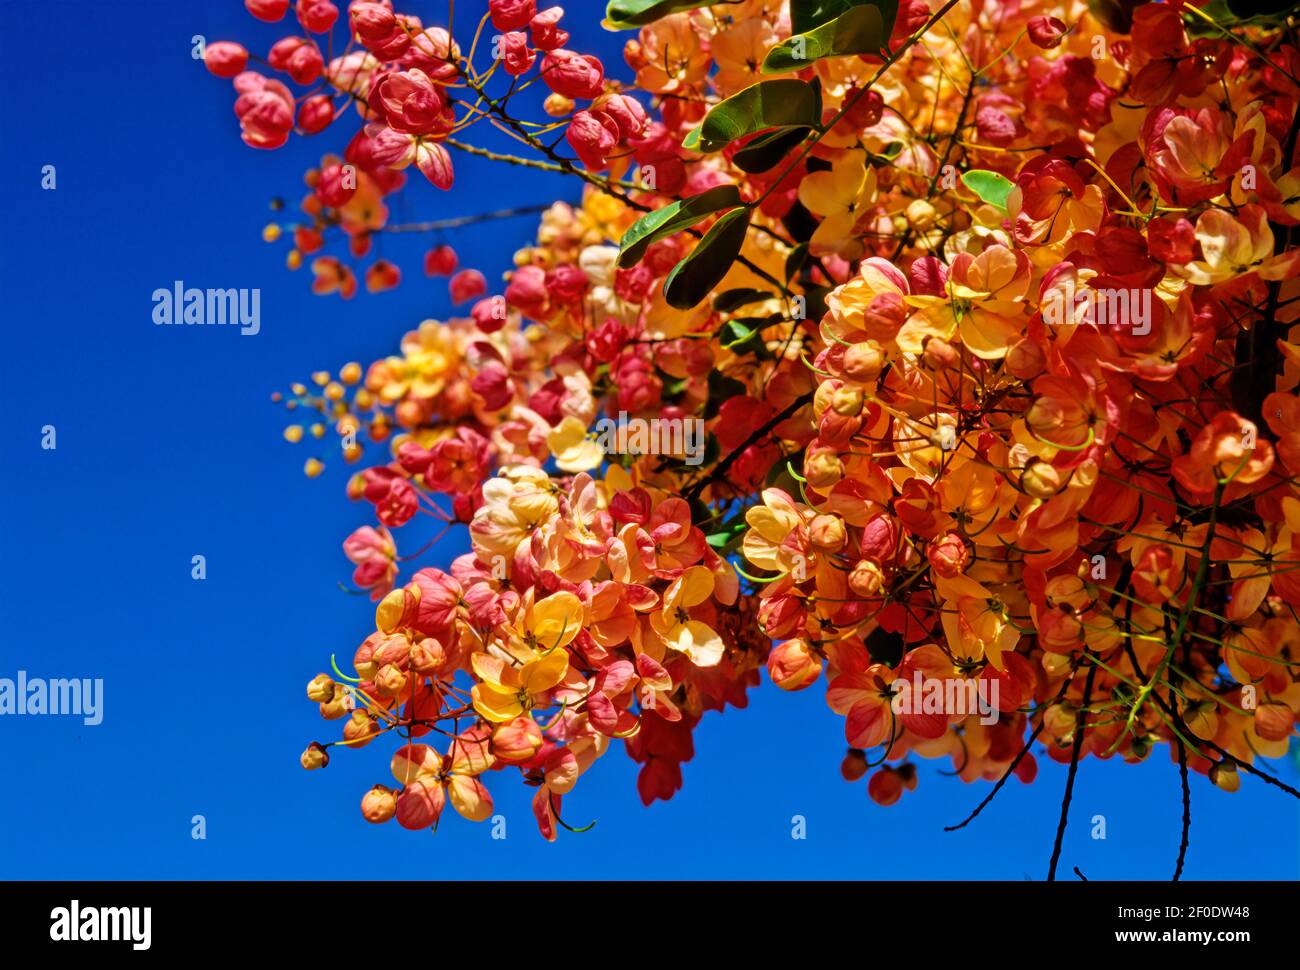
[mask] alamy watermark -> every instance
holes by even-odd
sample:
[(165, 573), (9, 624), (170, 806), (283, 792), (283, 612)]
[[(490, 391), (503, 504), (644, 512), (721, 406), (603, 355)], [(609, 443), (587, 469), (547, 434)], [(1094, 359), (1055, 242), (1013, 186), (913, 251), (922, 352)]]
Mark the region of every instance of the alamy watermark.
[(160, 288), (153, 291), (152, 300), (154, 304), (152, 318), (155, 325), (197, 325), (238, 326), (242, 335), (256, 335), (260, 330), (260, 289), (236, 288), (214, 289), (187, 288), (182, 280), (176, 280), (171, 288)]
[(658, 418), (646, 419), (631, 417), (626, 412), (620, 411), (617, 418), (600, 418), (589, 435), (606, 454), (617, 454), (683, 456), (685, 465), (698, 466), (703, 462), (706, 442), (705, 422), (698, 418)]
[(103, 679), (69, 678), (55, 679), (29, 678), (26, 671), (18, 670), (16, 679), (0, 678), (0, 715), (20, 715), (82, 716), (85, 726), (97, 726), (103, 722)]
[(999, 681), (995, 678), (942, 678), (924, 677), (920, 670), (915, 670), (910, 681), (903, 678), (896, 679), (890, 685), (894, 693), (890, 706), (895, 714), (942, 714), (956, 716), (978, 715), (980, 724), (987, 725), (995, 723), (999, 720)]
[(1133, 336), (1146, 336), (1151, 330), (1152, 291), (1147, 288), (1110, 288), (1096, 289), (1089, 287), (1077, 288), (1072, 281), (1066, 280), (1051, 289), (1042, 302), (1041, 310), (1044, 322), (1052, 326), (1092, 323), (1098, 326), (1130, 326)]

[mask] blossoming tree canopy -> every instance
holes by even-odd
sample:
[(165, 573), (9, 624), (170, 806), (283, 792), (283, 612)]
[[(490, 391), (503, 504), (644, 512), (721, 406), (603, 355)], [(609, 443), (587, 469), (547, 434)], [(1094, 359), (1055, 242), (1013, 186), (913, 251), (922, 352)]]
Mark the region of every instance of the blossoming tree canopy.
[[(524, 0), (442, 3), (436, 25), (380, 2), (246, 0), (254, 17), (288, 26), (263, 59), (228, 41), (207, 46), (208, 69), (233, 81), (240, 133), (252, 148), (275, 149), (294, 136), (331, 139), (293, 222), (267, 228), (270, 241), (291, 233), (290, 269), (310, 257), (314, 292), (344, 296), (398, 285), (400, 267), (368, 254), (381, 232), (429, 231), (425, 274), (445, 278), (465, 317), (421, 323), (385, 358), (294, 386), (286, 406), (311, 415), (317, 439), (333, 427), (353, 474), (346, 491), (374, 513), (343, 545), (376, 606), (374, 633), (307, 691), (342, 734), (303, 753), (305, 767), (325, 766), (334, 747), (385, 746), (393, 777), (361, 800), (366, 819), (436, 827), (446, 802), (470, 820), (492, 815), (491, 789), (516, 773), (530, 787), (541, 834), (556, 838), (563, 799), (614, 745), (642, 764), (637, 786), (645, 803), (676, 793), (703, 714), (744, 703), (763, 673), (782, 690), (824, 689), (850, 747), (841, 770), (886, 805), (917, 784), (916, 761), (946, 758), (963, 781), (1034, 781), (1037, 751), (1076, 770), (1087, 758), (1173, 758), (1187, 794), (1192, 773), (1232, 791), (1243, 771), (1297, 795), (1256, 762), (1285, 752), (1300, 708), (1300, 347), (1290, 337), (1299, 305), (1296, 18), (1283, 8), (1260, 14), (1226, 2), (1121, 4), (984, 0), (612, 0), (604, 26), (628, 32), (622, 67), (570, 48), (565, 11)], [(572, 175), (582, 201), (549, 205), (500, 286), (472, 268), (437, 234), (478, 217), (397, 226), (389, 209), (412, 167), (438, 188), (456, 192), (454, 159), (463, 155)], [(699, 422), (702, 454), (609, 452), (590, 432), (600, 419)], [(440, 565), (406, 565), (427, 552), (425, 518), (468, 531), (473, 551)], [(992, 708), (958, 710), (928, 683), (968, 688)], [(470, 140), (487, 130), (514, 140), (513, 155)]]

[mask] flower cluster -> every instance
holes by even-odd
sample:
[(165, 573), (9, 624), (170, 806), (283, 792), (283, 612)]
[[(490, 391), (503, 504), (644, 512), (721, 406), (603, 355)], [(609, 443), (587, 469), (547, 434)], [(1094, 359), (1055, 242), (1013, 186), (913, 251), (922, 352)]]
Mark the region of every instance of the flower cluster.
[[(373, 504), (378, 526), (360, 528), (344, 546), (377, 603), (376, 629), (355, 652), (355, 675), (318, 676), (308, 692), (354, 748), (395, 730), (397, 788), (378, 786), (362, 802), (369, 819), (422, 828), (436, 823), (446, 798), (472, 820), (490, 816), (492, 772), (516, 768), (536, 794), (537, 821), (549, 839), (562, 824), (559, 801), (615, 740), (641, 765), (642, 799), (671, 797), (692, 754), (692, 732), (705, 710), (742, 705), (761, 668), (780, 689), (825, 688), (850, 753), (841, 769), (882, 804), (917, 786), (915, 759), (947, 758), (963, 780), (1034, 780), (1034, 743), (1053, 760), (1146, 759), (1156, 747), (1224, 789), (1286, 750), (1300, 709), (1300, 345), (1288, 338), (1300, 304), (1299, 52), (1285, 14), (1238, 20), (1173, 1), (1099, 13), (1081, 0), (729, 3), (613, 0), (607, 22), (636, 31), (624, 54), (636, 84), (618, 85), (595, 58), (566, 50), (557, 9), (537, 11), (531, 0), (490, 0), (483, 23), (503, 32), (493, 69), (477, 72), (442, 28), (426, 28), (382, 3), (352, 3), (350, 40), (360, 47), (324, 64), (312, 41), (277, 43), (268, 61), (299, 84), (322, 79), (335, 93), (308, 97), (296, 125), (309, 133), (326, 114), (313, 97), (352, 99), (365, 122), (341, 157), (311, 175), (297, 252), (341, 228), (360, 258), (413, 161), (436, 185), (451, 183), (445, 142), (480, 119), (512, 132), (538, 157), (584, 183), (582, 204), (547, 209), (499, 295), (481, 275), (461, 279), (468, 319), (426, 323), (403, 339), (400, 352), (288, 403), (319, 410), (359, 461), (363, 426), (390, 450), (385, 463), (355, 474), (348, 494)], [(235, 81), (244, 140), (274, 148), (294, 124), (283, 82), (248, 72), (231, 45), (211, 45), (208, 66)], [(605, 416), (703, 422), (708, 437), (702, 464), (677, 454), (608, 454), (591, 438), (592, 422)], [(396, 531), (422, 512), (468, 530), (474, 550), (401, 581)], [(551, 94), (547, 122), (517, 120), (507, 99), (485, 93), (496, 64), (516, 81), (535, 71)], [(961, 683), (996, 699), (996, 716), (895, 701), (908, 683)], [(353, 290), (352, 272), (334, 257), (317, 259), (317, 292)], [(425, 260), (429, 272), (452, 274), (457, 254), (439, 246)], [(570, 158), (535, 132), (563, 127)], [(323, 765), (328, 744), (312, 744), (303, 763)], [(301, 23), (331, 3), (298, 5)]]

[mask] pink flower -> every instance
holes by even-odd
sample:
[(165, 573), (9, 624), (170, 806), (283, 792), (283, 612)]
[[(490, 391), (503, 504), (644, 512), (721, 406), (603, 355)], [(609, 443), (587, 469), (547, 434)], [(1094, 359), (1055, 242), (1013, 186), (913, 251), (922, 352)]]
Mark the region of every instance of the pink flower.
[(617, 124), (606, 116), (583, 110), (573, 116), (566, 133), (566, 140), (588, 170), (599, 171), (608, 167), (608, 156), (617, 148), (618, 138)]
[(360, 588), (370, 590), (370, 598), (375, 601), (381, 599), (392, 589), (398, 570), (396, 562), (396, 547), (388, 530), (382, 527), (377, 530), (367, 525), (356, 530), (344, 541), (343, 548), (346, 556), (356, 566), (352, 581)]
[(396, 28), (396, 18), (391, 8), (381, 3), (371, 2), (353, 2), (349, 8), (349, 19), (352, 32), (357, 35), (367, 47), (372, 42), (381, 41), (392, 34)]
[(418, 168), (433, 185), (444, 190), (449, 189), (453, 183), (454, 175), (450, 154), (440, 143), (426, 139), (422, 139), (417, 143), (415, 160)]
[(268, 54), (267, 60), (272, 68), (289, 74), (296, 83), (303, 85), (311, 84), (319, 78), (324, 68), (323, 58), (315, 42), (307, 38), (292, 36), (281, 39), (274, 44)]
[(580, 268), (571, 264), (562, 264), (546, 275), (547, 289), (555, 301), (561, 304), (568, 305), (580, 302), (587, 292), (588, 278)]
[(299, 107), (297, 118), (297, 125), (302, 132), (308, 135), (313, 135), (322, 131), (330, 125), (335, 117), (333, 101), (328, 95), (321, 94), (308, 97)]
[(502, 36), (501, 57), (504, 68), (511, 75), (518, 76), (527, 72), (533, 64), (537, 53), (529, 48), (526, 35), (517, 31), (511, 31)]
[(493, 361), (483, 366), (471, 381), (471, 389), (482, 398), (486, 409), (490, 411), (495, 411), (505, 407), (514, 398), (514, 391), (505, 368), (501, 363)]
[(535, 0), (489, 0), (488, 4), (492, 23), (495, 28), (500, 31), (508, 31), (515, 30), (524, 26), (531, 20), (535, 12)]
[(502, 297), (498, 296), (477, 301), (471, 310), (471, 315), (478, 330), (486, 335), (500, 330), (506, 321), (505, 302)]
[(206, 46), (204, 53), (204, 65), (211, 73), (219, 77), (232, 78), (244, 70), (248, 59), (248, 52), (242, 45), (232, 42), (220, 41)]
[(1028, 21), (1026, 30), (1030, 41), (1035, 45), (1044, 49), (1050, 49), (1059, 46), (1067, 28), (1063, 22), (1055, 17), (1043, 16), (1034, 16)]
[(426, 255), (424, 261), (424, 272), (430, 276), (438, 276), (449, 275), (456, 270), (458, 263), (458, 258), (454, 249), (447, 245), (440, 245), (430, 250)]
[(598, 58), (590, 55), (582, 55), (562, 48), (551, 51), (544, 57), (541, 67), (541, 74), (544, 81), (551, 90), (565, 97), (573, 99), (595, 99), (603, 89), (604, 75), (603, 66)]
[(480, 271), (472, 269), (464, 269), (454, 275), (449, 282), (449, 291), (453, 303), (460, 304), (472, 299), (483, 295), (487, 289), (486, 279)]
[(539, 267), (529, 265), (515, 270), (505, 292), (505, 296), (509, 305), (519, 309), (521, 313), (535, 320), (545, 320), (548, 314), (549, 300), (545, 284), (545, 272)]
[(315, 187), (316, 194), (324, 206), (338, 208), (346, 204), (356, 192), (356, 178), (346, 179), (343, 164), (335, 163), (321, 168)]
[(312, 33), (326, 33), (332, 28), (338, 16), (338, 8), (329, 0), (297, 0), (295, 11), (300, 24), (306, 30)]
[(430, 134), (447, 130), (450, 125), (449, 106), (440, 86), (436, 85), (422, 70), (413, 70), (382, 75), (371, 87), (369, 103), (395, 131), (416, 135)]
[(286, 15), (289, 5), (289, 0), (245, 0), (245, 6), (249, 13), (256, 18), (268, 22), (276, 22)]
[(459, 427), (455, 437), (443, 439), (433, 447), (429, 463), (424, 472), (426, 482), (431, 489), (448, 493), (469, 493), (486, 478), (491, 458), (490, 444), (487, 438), (470, 428)]
[(629, 334), (625, 327), (617, 320), (611, 317), (587, 335), (585, 345), (587, 350), (597, 361), (608, 363), (616, 359), (628, 340)]
[(294, 123), (294, 99), (288, 88), (283, 84), (253, 71), (245, 71), (234, 78), (234, 85), (239, 94), (233, 107), (241, 123), (241, 136), (246, 143), (255, 148), (274, 149), (286, 144)]
[(451, 575), (437, 568), (420, 569), (413, 577), (410, 585), (419, 589), (419, 597), (410, 626), (423, 634), (444, 639), (449, 632), (456, 615), (463, 592), (460, 583)]
[(662, 381), (655, 375), (652, 363), (642, 358), (630, 355), (624, 357), (618, 364), (616, 381), (618, 406), (620, 410), (635, 412), (659, 406), (662, 389)]
[(564, 13), (563, 8), (556, 6), (537, 13), (530, 22), (530, 28), (534, 46), (540, 50), (549, 51), (562, 47), (568, 41), (570, 36), (568, 32), (559, 28), (558, 24)]
[(598, 100), (593, 106), (593, 110), (611, 119), (616, 125), (620, 142), (642, 135), (647, 123), (647, 116), (641, 104), (633, 98), (622, 94), (612, 94)]

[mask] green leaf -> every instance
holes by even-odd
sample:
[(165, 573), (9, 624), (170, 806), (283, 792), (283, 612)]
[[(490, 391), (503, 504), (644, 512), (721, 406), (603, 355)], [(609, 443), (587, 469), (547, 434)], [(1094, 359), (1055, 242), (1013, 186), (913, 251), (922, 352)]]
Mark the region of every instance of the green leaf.
[(986, 170), (971, 170), (962, 174), (961, 181), (983, 201), (1006, 211), (1007, 197), (1015, 184), (999, 173)]
[(675, 266), (665, 281), (663, 290), (666, 302), (675, 309), (686, 310), (698, 305), (727, 274), (743, 246), (749, 223), (749, 209), (741, 206), (721, 216), (705, 235), (696, 248)]
[(807, 127), (795, 127), (777, 130), (757, 136), (734, 154), (732, 160), (735, 165), (746, 173), (756, 174), (768, 171), (776, 165), (797, 145), (801, 143), (812, 129)]
[(745, 306), (770, 299), (774, 295), (767, 291), (750, 288), (736, 288), (719, 293), (713, 300), (713, 308), (719, 312), (732, 312)]
[(716, 4), (733, 3), (737, 0), (610, 0), (607, 6), (605, 26), (609, 29), (617, 30), (643, 26), (673, 13), (712, 6)]
[(852, 6), (834, 19), (806, 32), (797, 34), (771, 49), (765, 57), (762, 68), (763, 73), (785, 73), (804, 69), (817, 60), (827, 57), (877, 53), (886, 47), (897, 13), (897, 0), (873, 0), (872, 3)]
[(806, 33), (838, 17), (852, 7), (871, 2), (871, 0), (790, 0), (790, 11), (793, 34)]
[(665, 207), (646, 214), (630, 227), (621, 238), (618, 265), (622, 268), (627, 268), (639, 262), (645, 251), (653, 242), (691, 227), (712, 213), (739, 205), (741, 201), (737, 186), (730, 184), (719, 186), (687, 199), (675, 201)]
[(762, 330), (782, 320), (780, 313), (767, 317), (736, 318), (726, 322), (719, 328), (718, 336), (721, 346), (737, 355), (755, 354), (761, 359), (767, 359), (771, 356), (761, 336)]
[(720, 102), (709, 111), (698, 129), (697, 147), (684, 142), (685, 147), (705, 152), (718, 151), (737, 139), (772, 128), (813, 127), (821, 121), (821, 102), (819, 88), (795, 77), (759, 81)]

